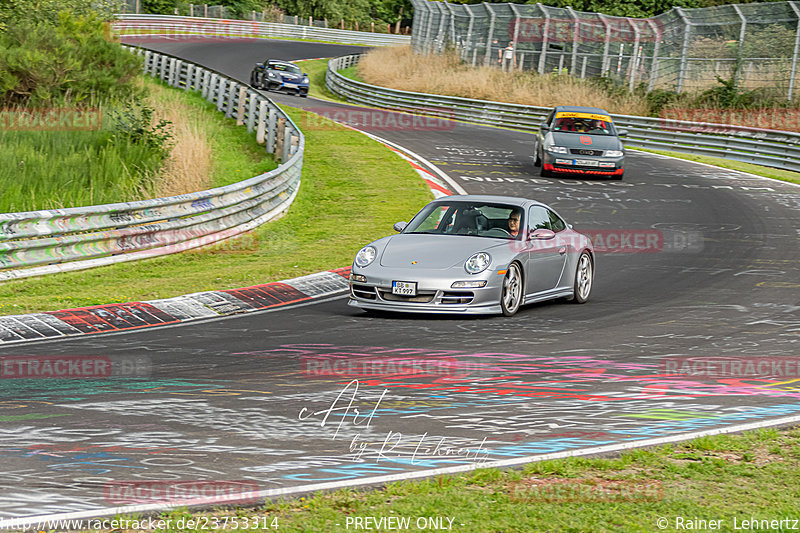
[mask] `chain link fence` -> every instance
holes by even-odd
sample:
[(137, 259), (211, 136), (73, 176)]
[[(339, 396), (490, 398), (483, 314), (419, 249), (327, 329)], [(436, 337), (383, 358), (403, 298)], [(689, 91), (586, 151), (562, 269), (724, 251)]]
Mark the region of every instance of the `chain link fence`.
[(416, 53), (440, 53), (447, 49), (456, 49), (463, 60), (475, 65), (494, 65), (505, 69), (534, 70), (540, 73), (565, 73), (582, 78), (604, 76), (633, 88), (642, 83), (650, 90), (698, 91), (721, 86), (718, 79), (734, 81), (741, 89), (770, 88), (790, 100), (796, 95), (800, 41), (800, 3), (792, 1), (754, 4), (736, 4), (694, 9), (673, 8), (667, 13), (644, 19), (610, 16), (536, 4), (482, 4), (466, 5), (424, 0), (412, 0), (414, 7), (412, 45)]

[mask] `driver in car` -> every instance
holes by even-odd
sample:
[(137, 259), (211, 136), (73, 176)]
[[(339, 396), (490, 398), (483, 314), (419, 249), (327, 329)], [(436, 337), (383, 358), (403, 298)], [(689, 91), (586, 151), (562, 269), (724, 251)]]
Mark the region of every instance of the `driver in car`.
[(520, 212), (516, 211), (512, 211), (509, 216), (508, 222), (509, 232), (512, 238), (517, 239), (520, 231), (520, 222), (521, 216)]

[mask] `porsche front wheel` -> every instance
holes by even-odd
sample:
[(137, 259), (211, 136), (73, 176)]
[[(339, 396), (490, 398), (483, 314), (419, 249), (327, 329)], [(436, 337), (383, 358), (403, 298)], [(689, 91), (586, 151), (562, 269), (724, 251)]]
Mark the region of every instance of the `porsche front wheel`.
[(503, 282), (500, 302), (503, 315), (508, 316), (514, 315), (518, 310), (521, 304), (523, 289), (523, 282), (520, 268), (517, 263), (512, 263), (508, 268), (505, 276)]
[(592, 259), (589, 253), (585, 251), (581, 253), (578, 260), (575, 275), (572, 301), (575, 303), (585, 303), (589, 298), (593, 283), (593, 264)]

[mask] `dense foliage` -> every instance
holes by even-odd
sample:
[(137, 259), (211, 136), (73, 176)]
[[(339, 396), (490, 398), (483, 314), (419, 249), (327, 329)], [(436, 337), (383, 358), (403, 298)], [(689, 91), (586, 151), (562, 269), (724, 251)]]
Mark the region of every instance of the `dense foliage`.
[(40, 0), (38, 10), (32, 10), (29, 5), (19, 0), (0, 0), (0, 22), (4, 26), (0, 36), (0, 105), (4, 107), (21, 105), (37, 107), (68, 103), (79, 106), (90, 100), (102, 100), (110, 98), (124, 98), (134, 93), (131, 82), (140, 69), (140, 60), (109, 40), (107, 28), (101, 18), (102, 13), (93, 11), (88, 4), (77, 1)]

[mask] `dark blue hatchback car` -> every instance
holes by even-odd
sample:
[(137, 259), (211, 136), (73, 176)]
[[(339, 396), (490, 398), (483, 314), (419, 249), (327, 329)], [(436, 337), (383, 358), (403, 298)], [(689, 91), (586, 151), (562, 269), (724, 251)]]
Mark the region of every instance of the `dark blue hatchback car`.
[(251, 73), (250, 83), (253, 87), (268, 90), (284, 90), (295, 94), (304, 97), (308, 96), (309, 84), (309, 79), (306, 73), (303, 73), (298, 66), (290, 62), (281, 60), (270, 59), (261, 63), (257, 63)]

